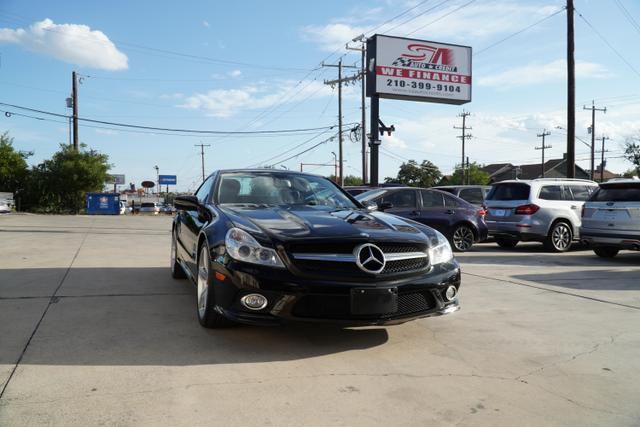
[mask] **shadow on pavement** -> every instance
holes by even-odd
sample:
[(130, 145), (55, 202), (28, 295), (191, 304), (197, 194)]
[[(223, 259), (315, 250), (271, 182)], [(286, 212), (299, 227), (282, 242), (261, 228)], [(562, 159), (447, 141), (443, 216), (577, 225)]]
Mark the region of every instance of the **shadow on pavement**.
[(514, 275), (512, 279), (518, 279), (567, 288), (583, 290), (611, 290), (634, 291), (640, 290), (640, 269), (631, 271), (609, 270), (589, 270), (586, 272), (564, 272), (540, 274), (534, 274)]
[[(195, 309), (195, 291), (188, 281), (170, 279), (168, 268), (73, 268), (70, 272), (39, 327), (23, 359), (21, 364), (106, 366), (111, 365), (155, 365), (180, 366), (204, 364), (235, 364), (295, 360), (375, 347), (386, 343), (389, 337), (385, 328), (346, 329), (339, 326), (297, 323), (278, 327), (260, 327), (240, 326), (218, 330), (208, 330), (201, 327), (197, 321)], [(35, 325), (48, 299), (13, 297), (0, 300), (0, 336), (11, 336), (13, 342), (21, 341), (26, 343), (32, 330), (13, 326), (20, 319), (24, 322), (23, 309), (31, 303)], [(22, 345), (9, 351), (0, 351), (0, 364), (15, 364), (23, 347)], [(45, 269), (49, 275), (60, 277), (65, 269)], [(5, 283), (7, 270), (0, 270), (0, 291)], [(86, 284), (87, 293), (83, 295), (79, 292), (82, 283)], [(14, 281), (21, 277), (13, 270), (10, 275)], [(92, 286), (90, 278), (98, 283), (100, 287)], [(32, 305), (36, 301), (43, 301), (37, 306)], [(13, 334), (26, 335), (17, 338)]]

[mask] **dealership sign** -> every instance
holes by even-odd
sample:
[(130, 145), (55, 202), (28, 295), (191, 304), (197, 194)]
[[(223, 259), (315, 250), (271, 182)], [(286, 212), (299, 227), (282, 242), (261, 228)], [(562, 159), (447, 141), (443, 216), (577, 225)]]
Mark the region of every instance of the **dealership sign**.
[(123, 174), (111, 174), (110, 176), (112, 180), (112, 183), (118, 185), (124, 185), (125, 183), (125, 175)]
[(382, 98), (454, 104), (463, 104), (471, 101), (472, 78), (471, 67), (471, 47), (380, 35), (375, 35), (367, 40), (367, 96), (377, 95)]
[(159, 175), (159, 184), (164, 185), (176, 185), (177, 183), (177, 176), (175, 175)]

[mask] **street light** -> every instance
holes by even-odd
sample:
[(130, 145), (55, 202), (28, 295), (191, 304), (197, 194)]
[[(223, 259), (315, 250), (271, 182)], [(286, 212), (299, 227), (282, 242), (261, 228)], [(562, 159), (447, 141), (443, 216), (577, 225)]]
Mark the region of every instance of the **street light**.
[(159, 195), (160, 191), (159, 174), (159, 168), (156, 164), (154, 167), (155, 171), (156, 169), (157, 177), (157, 184), (158, 187), (155, 193)]

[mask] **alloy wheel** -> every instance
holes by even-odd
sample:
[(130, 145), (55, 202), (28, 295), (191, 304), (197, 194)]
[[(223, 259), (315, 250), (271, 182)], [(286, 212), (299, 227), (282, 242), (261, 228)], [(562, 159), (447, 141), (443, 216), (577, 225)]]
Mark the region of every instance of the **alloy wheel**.
[(572, 239), (572, 235), (571, 231), (568, 226), (564, 223), (560, 223), (555, 226), (552, 232), (552, 243), (555, 249), (562, 251), (568, 249), (571, 244)]
[(453, 235), (453, 243), (456, 250), (464, 252), (468, 250), (472, 247), (474, 240), (474, 236), (472, 231), (469, 227), (463, 226), (459, 226), (455, 231)]
[(197, 303), (198, 313), (201, 318), (204, 318), (207, 306), (208, 289), (209, 281), (209, 258), (206, 245), (203, 245), (198, 262), (197, 292)]

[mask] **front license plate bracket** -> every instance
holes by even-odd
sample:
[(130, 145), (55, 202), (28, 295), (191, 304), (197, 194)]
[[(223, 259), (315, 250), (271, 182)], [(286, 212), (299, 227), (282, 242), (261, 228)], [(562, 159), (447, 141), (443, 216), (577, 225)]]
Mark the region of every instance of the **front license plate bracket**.
[(355, 315), (372, 315), (391, 314), (398, 311), (398, 293), (397, 288), (356, 288), (351, 290), (351, 313)]

